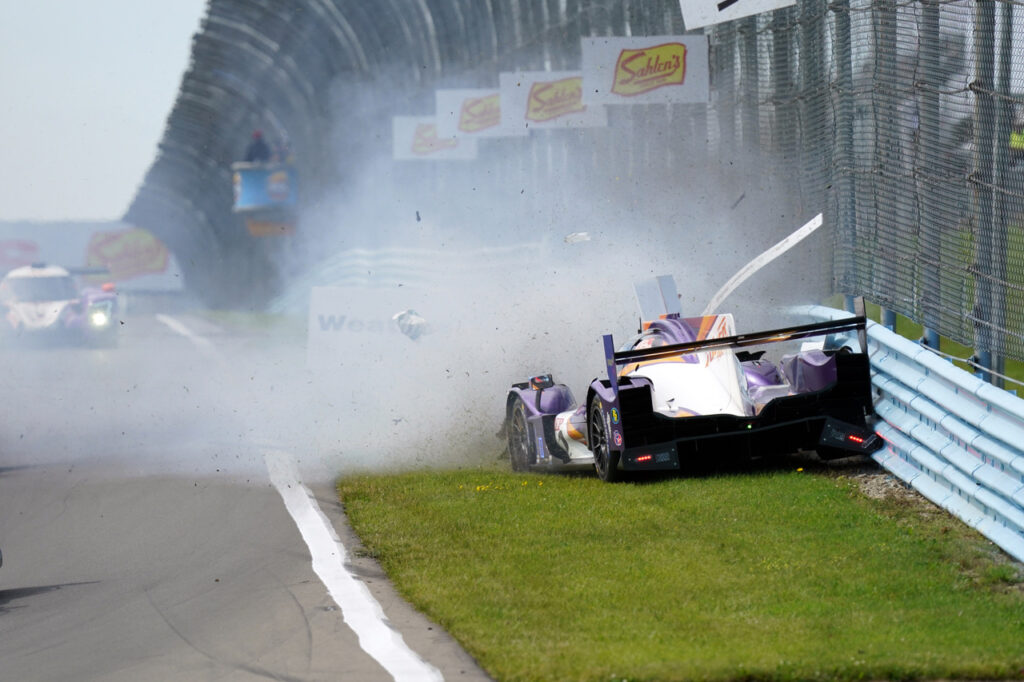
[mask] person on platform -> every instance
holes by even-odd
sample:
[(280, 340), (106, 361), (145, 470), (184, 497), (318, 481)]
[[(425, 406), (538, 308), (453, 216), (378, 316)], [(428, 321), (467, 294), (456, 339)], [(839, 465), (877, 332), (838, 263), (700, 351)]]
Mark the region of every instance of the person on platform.
[(245, 161), (251, 163), (265, 163), (269, 161), (271, 156), (270, 148), (264, 140), (261, 130), (255, 130), (252, 134), (251, 139), (245, 154)]

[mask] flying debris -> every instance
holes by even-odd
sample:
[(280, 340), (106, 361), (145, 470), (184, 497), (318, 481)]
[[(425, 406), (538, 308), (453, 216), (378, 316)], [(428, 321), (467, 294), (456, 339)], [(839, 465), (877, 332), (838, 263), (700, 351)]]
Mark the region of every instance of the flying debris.
[(426, 320), (412, 309), (407, 309), (395, 314), (392, 318), (397, 324), (401, 332), (411, 339), (415, 340), (421, 336), (426, 330)]
[(586, 241), (590, 241), (590, 236), (588, 232), (575, 232), (568, 235), (564, 237), (564, 242), (568, 244), (573, 244)]

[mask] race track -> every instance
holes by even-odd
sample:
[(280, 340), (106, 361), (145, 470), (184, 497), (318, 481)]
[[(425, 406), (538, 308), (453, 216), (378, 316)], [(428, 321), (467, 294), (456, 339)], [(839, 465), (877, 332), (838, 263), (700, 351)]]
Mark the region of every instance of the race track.
[[(348, 530), (330, 483), (345, 461), (320, 455), (331, 436), (330, 411), (302, 391), (302, 347), (262, 331), (228, 332), (193, 315), (126, 317), (119, 349), (52, 348), (0, 350), (0, 386), (5, 396), (0, 435), (0, 678), (14, 680), (311, 680), (488, 679), (447, 635), (398, 599), (373, 562), (351, 552), (358, 545)], [(300, 481), (350, 553), (328, 569), (366, 587), (383, 610), (385, 633), (393, 626), (416, 665), (400, 660), (399, 648), (381, 645), (378, 634), (360, 640), (348, 617), (311, 564), (311, 548), (281, 493), (268, 476), (267, 456), (285, 461)]]

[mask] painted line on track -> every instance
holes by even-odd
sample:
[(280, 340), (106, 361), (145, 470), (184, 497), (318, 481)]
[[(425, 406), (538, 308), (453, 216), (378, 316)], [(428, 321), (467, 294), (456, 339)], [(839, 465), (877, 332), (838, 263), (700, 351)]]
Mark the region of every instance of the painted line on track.
[(345, 566), (348, 554), (329, 520), (316, 502), (311, 491), (299, 481), (297, 472), (290, 456), (282, 451), (266, 451), (264, 456), (271, 481), (283, 499), (286, 508), (295, 522), (311, 553), (313, 570), (325, 585), (334, 601), (340, 608), (345, 621), (357, 636), (362, 649), (379, 663), (397, 681), (442, 681), (443, 677), (439, 670), (421, 658), (407, 646), (401, 634), (390, 626), (382, 609), (365, 584), (349, 572)]
[(208, 357), (220, 357), (213, 344), (207, 339), (195, 333), (179, 320), (173, 317), (163, 314), (157, 314), (155, 318), (173, 331), (186, 338), (193, 343), (202, 354)]
[[(443, 682), (444, 678), (439, 670), (421, 658), (407, 646), (401, 634), (389, 624), (381, 606), (372, 595), (366, 585), (345, 568), (348, 553), (327, 517), (316, 502), (311, 491), (300, 480), (291, 456), (286, 452), (268, 449), (263, 454), (271, 482), (279, 493), (310, 551), (313, 569), (341, 610), (344, 620), (357, 636), (361, 648), (378, 662), (397, 682)], [(200, 352), (209, 357), (220, 358), (219, 353), (212, 342), (194, 332), (176, 318), (158, 313), (156, 319), (194, 344)]]

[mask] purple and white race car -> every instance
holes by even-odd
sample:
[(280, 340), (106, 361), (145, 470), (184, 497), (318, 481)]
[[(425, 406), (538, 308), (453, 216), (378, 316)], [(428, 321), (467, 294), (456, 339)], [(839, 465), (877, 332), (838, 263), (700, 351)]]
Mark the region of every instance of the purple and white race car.
[(0, 281), (0, 330), (3, 338), (20, 340), (50, 338), (107, 345), (116, 345), (118, 300), (112, 284), (105, 284), (100, 287), (79, 287), (68, 269), (52, 265), (34, 264), (10, 270)]
[[(614, 481), (634, 472), (677, 471), (699, 461), (764, 456), (814, 450), (825, 459), (872, 453), (884, 445), (866, 421), (874, 413), (868, 356), (840, 344), (841, 335), (856, 331), (863, 341), (864, 317), (737, 335), (730, 313), (686, 318), (672, 312), (642, 323), (640, 332), (616, 351), (610, 334), (604, 337), (607, 377), (592, 380), (583, 403), (579, 405), (568, 387), (543, 374), (513, 385), (507, 396), (503, 431), (513, 470), (565, 470), (594, 467), (601, 480)], [(826, 337), (823, 343), (809, 344), (772, 362), (764, 359), (765, 351), (752, 352), (743, 349), (814, 337)]]

